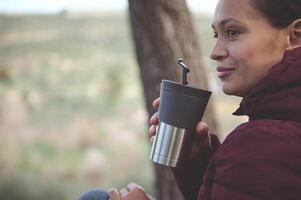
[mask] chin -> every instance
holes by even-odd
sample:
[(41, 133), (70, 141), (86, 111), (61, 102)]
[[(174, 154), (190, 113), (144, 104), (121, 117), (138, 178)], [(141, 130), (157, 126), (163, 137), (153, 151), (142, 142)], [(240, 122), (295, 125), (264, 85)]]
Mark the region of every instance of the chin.
[(240, 91), (236, 88), (230, 87), (228, 86), (227, 88), (227, 85), (223, 85), (222, 88), (223, 92), (227, 95), (231, 95), (235, 96), (242, 97), (244, 96), (242, 91)]

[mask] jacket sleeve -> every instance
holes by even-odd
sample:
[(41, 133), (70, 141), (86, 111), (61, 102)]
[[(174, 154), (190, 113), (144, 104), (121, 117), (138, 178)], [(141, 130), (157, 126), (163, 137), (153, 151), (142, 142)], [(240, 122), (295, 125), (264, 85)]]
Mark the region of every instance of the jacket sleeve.
[(173, 172), (178, 185), (182, 193), (186, 200), (195, 200), (197, 197), (198, 191), (202, 183), (202, 178), (207, 168), (207, 166), (212, 156), (218, 147), (219, 147), (220, 143), (218, 139), (215, 135), (211, 135), (211, 142), (212, 146), (207, 145), (205, 149), (196, 156), (193, 156), (185, 165), (180, 168), (173, 168)]

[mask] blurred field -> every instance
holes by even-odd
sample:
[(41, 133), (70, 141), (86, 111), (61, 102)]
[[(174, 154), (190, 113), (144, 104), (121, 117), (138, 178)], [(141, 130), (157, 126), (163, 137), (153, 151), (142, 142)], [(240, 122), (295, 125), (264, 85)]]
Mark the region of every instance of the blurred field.
[[(0, 15), (0, 199), (21, 200), (75, 199), (80, 192), (90, 187), (121, 187), (132, 181), (139, 183), (150, 193), (154, 193), (152, 168), (148, 158), (150, 147), (147, 136), (147, 119), (144, 107), (138, 69), (136, 65), (126, 13), (78, 14), (63, 12), (56, 15)], [(222, 95), (219, 89), (219, 82), (215, 79), (214, 68), (208, 57), (212, 43), (209, 18), (195, 14), (195, 22), (199, 32), (211, 87), (214, 92), (213, 100), (216, 104), (216, 112), (221, 126), (219, 135), (221, 139), (243, 119), (230, 116), (238, 104), (239, 100)]]

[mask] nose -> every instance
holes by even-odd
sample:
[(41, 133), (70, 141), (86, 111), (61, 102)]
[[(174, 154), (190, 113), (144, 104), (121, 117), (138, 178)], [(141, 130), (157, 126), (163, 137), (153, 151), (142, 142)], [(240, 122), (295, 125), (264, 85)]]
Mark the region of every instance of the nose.
[(228, 55), (228, 51), (223, 46), (220, 42), (217, 41), (213, 49), (212, 50), (210, 55), (211, 59), (212, 59), (216, 61), (220, 61), (227, 57)]

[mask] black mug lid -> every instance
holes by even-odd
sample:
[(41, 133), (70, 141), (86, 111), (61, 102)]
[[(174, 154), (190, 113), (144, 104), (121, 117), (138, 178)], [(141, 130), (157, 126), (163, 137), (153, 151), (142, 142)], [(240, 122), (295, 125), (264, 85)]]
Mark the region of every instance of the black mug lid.
[(197, 98), (204, 98), (204, 96), (209, 96), (213, 93), (211, 92), (206, 90), (200, 89), (185, 85), (180, 84), (176, 82), (168, 80), (162, 80), (161, 85), (161, 86), (164, 90), (168, 90), (174, 92), (179, 93)]
[(158, 113), (159, 120), (173, 126), (181, 128), (191, 128), (195, 127), (197, 123), (201, 120), (205, 110), (208, 102), (211, 95), (210, 91), (199, 89), (167, 80), (163, 80), (161, 84), (159, 115)]

